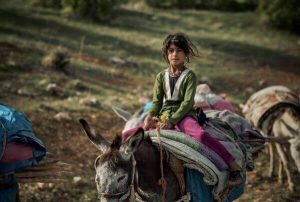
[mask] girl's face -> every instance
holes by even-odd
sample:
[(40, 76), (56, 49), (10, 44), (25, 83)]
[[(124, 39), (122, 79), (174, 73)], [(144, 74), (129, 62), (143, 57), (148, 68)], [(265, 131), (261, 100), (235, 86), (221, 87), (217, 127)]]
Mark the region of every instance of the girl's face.
[(182, 66), (184, 63), (185, 59), (185, 55), (184, 51), (180, 48), (176, 46), (173, 44), (171, 44), (167, 51), (169, 64), (173, 67), (176, 66)]

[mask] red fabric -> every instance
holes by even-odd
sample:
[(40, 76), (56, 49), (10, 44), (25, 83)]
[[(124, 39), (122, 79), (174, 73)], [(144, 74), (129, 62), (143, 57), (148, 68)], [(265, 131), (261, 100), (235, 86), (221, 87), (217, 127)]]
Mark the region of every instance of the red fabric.
[(4, 154), (0, 160), (0, 163), (10, 163), (23, 160), (32, 159), (33, 157), (33, 152), (32, 148), (29, 144), (16, 142), (9, 142), (8, 144), (7, 142), (5, 149)]
[(139, 129), (143, 128), (142, 125), (140, 126), (138, 126), (127, 130), (122, 132), (123, 141), (124, 140), (125, 140), (130, 136), (137, 132)]

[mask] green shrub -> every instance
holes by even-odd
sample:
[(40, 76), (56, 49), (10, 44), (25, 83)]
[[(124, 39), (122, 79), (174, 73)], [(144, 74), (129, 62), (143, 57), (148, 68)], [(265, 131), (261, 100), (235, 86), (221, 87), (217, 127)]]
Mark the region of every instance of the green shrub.
[(149, 6), (153, 7), (162, 8), (172, 7), (172, 1), (174, 0), (146, 0), (146, 2)]
[(173, 2), (172, 2), (175, 7), (183, 9), (184, 8), (193, 8), (195, 6), (196, 2), (195, 0), (173, 0)]
[(258, 0), (146, 0), (147, 4), (153, 7), (174, 8), (178, 8), (182, 9), (186, 8), (207, 9), (223, 10), (228, 11), (235, 11), (252, 10), (256, 9), (257, 3)]
[(238, 6), (238, 3), (234, 0), (210, 0), (212, 1), (207, 1), (209, 2), (208, 4), (210, 8), (220, 10), (226, 10), (228, 11), (233, 10), (237, 10)]
[(62, 4), (64, 8), (68, 7), (73, 9), (73, 11), (81, 16), (89, 18), (94, 20), (98, 20), (105, 19), (110, 16), (115, 5), (117, 5), (117, 1), (111, 0), (62, 0)]
[(67, 73), (66, 68), (68, 64), (69, 66), (71, 57), (68, 51), (60, 47), (59, 47), (52, 50), (43, 58), (41, 62), (43, 66), (52, 68), (59, 71)]
[(300, 1), (298, 0), (260, 0), (259, 5), (259, 9), (260, 17), (261, 21), (270, 24), (274, 27), (281, 29), (289, 30), (292, 31), (300, 33)]
[(113, 9), (121, 3), (123, 3), (127, 1), (125, 0), (26, 0), (27, 4), (34, 6), (39, 6), (49, 8), (59, 9), (61, 10), (63, 15), (67, 16), (72, 15), (72, 13), (95, 20), (105, 20), (111, 17)]
[(49, 8), (60, 9), (62, 8), (61, 1), (61, 0), (26, 0), (25, 2), (30, 5), (34, 6), (38, 6), (46, 8)]
[(113, 6), (113, 2), (109, 0), (81, 0), (83, 1), (79, 1), (79, 3), (76, 9), (77, 12), (83, 16), (90, 18), (94, 20), (99, 20), (99, 19), (108, 17), (111, 13)]

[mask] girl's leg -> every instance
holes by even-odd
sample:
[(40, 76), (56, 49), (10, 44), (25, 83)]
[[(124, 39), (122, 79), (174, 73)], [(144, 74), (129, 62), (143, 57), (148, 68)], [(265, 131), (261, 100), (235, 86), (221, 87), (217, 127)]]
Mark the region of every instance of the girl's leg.
[(207, 146), (214, 151), (231, 167), (231, 165), (234, 161), (235, 158), (230, 154), (227, 150), (219, 141), (212, 137), (206, 132), (205, 132), (195, 119), (193, 117), (187, 116), (177, 124), (178, 129), (200, 142)]

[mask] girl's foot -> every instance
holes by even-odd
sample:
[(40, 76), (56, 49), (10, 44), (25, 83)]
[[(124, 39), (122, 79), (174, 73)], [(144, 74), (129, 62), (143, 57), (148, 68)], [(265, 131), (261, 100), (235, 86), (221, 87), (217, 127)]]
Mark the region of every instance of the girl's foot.
[(229, 165), (231, 171), (236, 171), (241, 169), (239, 165), (238, 165), (234, 160), (230, 162)]
[(242, 178), (241, 174), (239, 170), (235, 170), (237, 171), (231, 171), (229, 175), (228, 182), (228, 186), (233, 187), (231, 186), (235, 186), (241, 184), (242, 180)]

